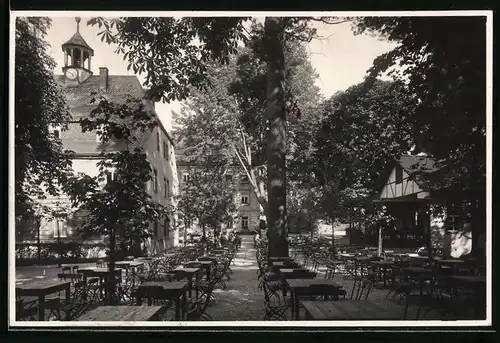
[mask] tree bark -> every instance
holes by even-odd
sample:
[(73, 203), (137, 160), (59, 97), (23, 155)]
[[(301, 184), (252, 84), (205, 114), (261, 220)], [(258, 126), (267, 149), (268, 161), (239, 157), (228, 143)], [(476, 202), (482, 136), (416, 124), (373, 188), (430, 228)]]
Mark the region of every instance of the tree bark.
[(285, 73), (284, 68), (284, 54), (280, 36), (283, 30), (283, 19), (275, 17), (266, 17), (264, 27), (265, 31), (264, 39), (267, 67), (267, 103), (266, 116), (269, 121), (269, 127), (267, 143), (267, 173), (268, 207), (267, 213), (269, 246), (269, 256), (288, 256), (287, 226), (286, 213), (286, 172), (285, 167), (286, 139), (286, 124), (284, 90)]
[(383, 239), (382, 232), (383, 228), (381, 227), (379, 227), (378, 232), (378, 256), (380, 257), (382, 255), (383, 247)]
[(37, 228), (37, 256), (39, 262), (41, 259), (41, 247), (40, 230), (40, 221), (37, 219), (35, 222), (35, 224)]

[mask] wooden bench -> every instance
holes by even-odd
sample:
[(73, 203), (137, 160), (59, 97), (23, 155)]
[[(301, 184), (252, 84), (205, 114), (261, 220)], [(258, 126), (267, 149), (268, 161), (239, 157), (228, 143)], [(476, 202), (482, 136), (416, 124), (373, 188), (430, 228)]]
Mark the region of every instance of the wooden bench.
[(159, 320), (165, 309), (161, 306), (100, 306), (84, 314), (77, 319), (77, 321), (114, 321), (118, 322), (137, 321), (150, 321)]
[(396, 320), (401, 318), (401, 315), (392, 310), (388, 310), (368, 301), (360, 300), (353, 300), (343, 299), (345, 300), (331, 301), (303, 301), (301, 302), (306, 312), (306, 318), (316, 320)]

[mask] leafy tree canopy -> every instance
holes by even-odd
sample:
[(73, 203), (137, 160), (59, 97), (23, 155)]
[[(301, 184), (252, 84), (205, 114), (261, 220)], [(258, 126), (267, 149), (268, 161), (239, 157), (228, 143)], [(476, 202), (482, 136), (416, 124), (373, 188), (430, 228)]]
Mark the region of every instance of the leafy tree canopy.
[(53, 73), (55, 66), (55, 62), (47, 53), (47, 43), (43, 40), (51, 22), (48, 18), (16, 17), (15, 58), (15, 187), (15, 212), (18, 219), (27, 218), (32, 216), (55, 215), (49, 208), (43, 205), (43, 200), (50, 196), (55, 196), (59, 194), (59, 185), (64, 182), (66, 174), (71, 169), (70, 153), (63, 150), (60, 139), (51, 135), (49, 129), (51, 124), (60, 131), (66, 128), (70, 117), (63, 92), (54, 79)]
[(432, 180), (437, 187), (451, 187), (459, 190), (466, 188), (485, 189), (486, 141), (485, 137), (486, 131), (486, 17), (372, 17), (358, 18), (353, 25), (355, 33), (370, 33), (398, 44), (394, 49), (378, 57), (369, 72), (372, 79), (381, 73), (392, 70), (392, 75), (405, 81), (408, 86), (408, 92), (415, 95), (418, 100), (415, 116), (414, 134), (418, 152), (422, 149), (442, 161), (442, 172), (433, 175), (437, 176)]

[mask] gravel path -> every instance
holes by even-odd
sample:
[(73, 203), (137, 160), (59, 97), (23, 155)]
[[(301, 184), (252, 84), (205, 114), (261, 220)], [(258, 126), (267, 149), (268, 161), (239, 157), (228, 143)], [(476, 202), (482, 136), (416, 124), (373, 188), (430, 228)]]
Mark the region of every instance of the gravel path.
[(258, 268), (256, 260), (255, 250), (253, 246), (253, 236), (242, 235), (242, 245), (234, 259), (234, 264), (231, 265), (232, 274), (230, 275), (231, 279), (227, 283), (226, 290), (216, 289), (215, 292), (217, 299), (216, 303), (208, 308), (207, 312), (212, 316), (215, 321), (259, 321), (263, 320), (264, 314), (264, 299), (263, 292), (258, 289), (257, 272)]

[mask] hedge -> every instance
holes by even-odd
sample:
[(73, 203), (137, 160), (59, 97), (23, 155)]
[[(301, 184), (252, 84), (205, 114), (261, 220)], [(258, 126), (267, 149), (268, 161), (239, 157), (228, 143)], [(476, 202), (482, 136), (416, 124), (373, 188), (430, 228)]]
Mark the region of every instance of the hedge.
[[(63, 243), (40, 243), (40, 259), (38, 255), (38, 246), (34, 243), (17, 243), (15, 255), (16, 261), (16, 265), (29, 265), (38, 264), (42, 265), (60, 263), (78, 263), (93, 262), (99, 259), (107, 259), (108, 251), (107, 244), (102, 243), (61, 242)], [(116, 260), (124, 259), (125, 257), (133, 254), (127, 251), (119, 252), (116, 252)]]

